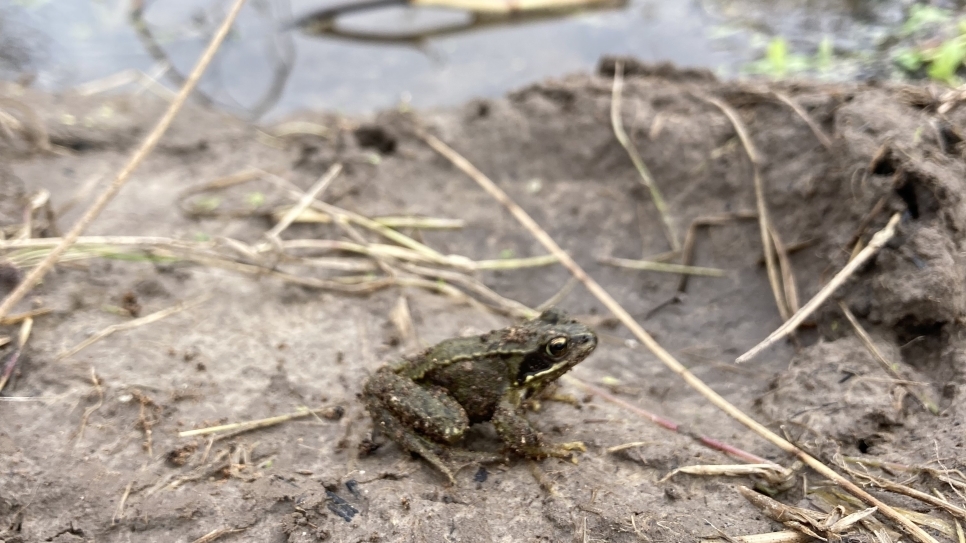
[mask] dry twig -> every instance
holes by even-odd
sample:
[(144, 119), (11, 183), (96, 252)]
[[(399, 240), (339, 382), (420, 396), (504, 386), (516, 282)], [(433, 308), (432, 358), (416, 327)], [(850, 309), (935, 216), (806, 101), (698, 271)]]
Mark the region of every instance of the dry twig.
[(647, 271), (666, 273), (712, 277), (724, 277), (728, 275), (728, 271), (721, 269), (686, 265), (642, 260), (607, 257), (602, 257), (598, 259), (600, 263), (626, 268)]
[(680, 250), (680, 244), (672, 223), (665, 201), (650, 172), (633, 143), (628, 136), (624, 129), (621, 112), (623, 81), (623, 63), (619, 60), (615, 65), (615, 71), (613, 83), (611, 109), (611, 123), (616, 138), (628, 154), (633, 164), (639, 173), (643, 184), (649, 191), (652, 200), (661, 218), (662, 224), (671, 250), (676, 251)]
[(22, 356), (26, 343), (28, 340), (32, 329), (33, 319), (27, 316), (23, 321), (19, 335), (16, 349), (9, 353), (0, 373), (0, 393), (6, 385), (13, 374), (19, 361)]
[(234, 529), (228, 528), (220, 528), (210, 532), (207, 534), (193, 541), (192, 543), (210, 543), (224, 536), (244, 531), (247, 528), (238, 528)]
[[(849, 309), (847, 305), (840, 301), (839, 306), (845, 316), (850, 323), (863, 344), (878, 363), (887, 373), (899, 381), (903, 381), (903, 377), (899, 373), (897, 369), (898, 365), (887, 360), (872, 340), (872, 339)], [(935, 415), (939, 415), (939, 410), (938, 406), (917, 389), (907, 384), (903, 384), (907, 391), (925, 408)]]
[(88, 407), (84, 412), (75, 435), (75, 442), (79, 442), (82, 437), (90, 416), (103, 405), (104, 395), (101, 379), (96, 374), (94, 367), (92, 365), (91, 370), (91, 381), (97, 395), (97, 402), (93, 405)]
[(793, 316), (760, 343), (736, 359), (737, 363), (746, 362), (782, 338), (791, 333), (860, 267), (894, 236), (901, 214), (895, 213), (885, 227), (874, 235), (869, 243), (856, 257), (849, 261), (843, 269)]
[(182, 302), (174, 306), (137, 319), (122, 323), (109, 326), (98, 332), (72, 348), (59, 355), (58, 361), (73, 355), (96, 342), (107, 337), (116, 332), (129, 330), (159, 321), (167, 317), (182, 311), (196, 306), (206, 301), (210, 297), (205, 296), (188, 302)]
[[(305, 409), (293, 413), (262, 419), (198, 429), (179, 432), (179, 437), (190, 437), (202, 435), (215, 434), (222, 432), (232, 432), (232, 435), (257, 429), (274, 426), (288, 421), (311, 416), (321, 416), (328, 419), (341, 417), (343, 411), (340, 406), (311, 410)], [(218, 435), (215, 439), (222, 439), (226, 435)]]
[(824, 132), (815, 120), (791, 97), (783, 93), (775, 91), (771, 94), (788, 106), (798, 115), (802, 118), (825, 149), (831, 152), (833, 144), (831, 140)]
[(728, 104), (714, 97), (698, 95), (701, 99), (713, 105), (722, 111), (732, 124), (752, 165), (753, 171), (753, 179), (756, 197), (756, 203), (763, 247), (765, 255), (766, 268), (773, 293), (779, 313), (785, 322), (792, 315), (787, 303), (777, 267), (775, 250), (770, 233), (773, 228), (769, 219), (763, 184), (760, 173), (762, 158), (752, 141), (747, 129), (735, 110)]

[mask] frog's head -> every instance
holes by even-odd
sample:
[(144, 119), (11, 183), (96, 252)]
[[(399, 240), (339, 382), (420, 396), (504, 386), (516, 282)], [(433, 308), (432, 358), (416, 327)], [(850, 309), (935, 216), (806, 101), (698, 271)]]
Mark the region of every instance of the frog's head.
[(551, 308), (523, 326), (529, 333), (527, 352), (516, 369), (515, 385), (526, 390), (530, 394), (540, 390), (561, 376), (587, 357), (597, 346), (597, 337), (593, 331), (557, 310)]

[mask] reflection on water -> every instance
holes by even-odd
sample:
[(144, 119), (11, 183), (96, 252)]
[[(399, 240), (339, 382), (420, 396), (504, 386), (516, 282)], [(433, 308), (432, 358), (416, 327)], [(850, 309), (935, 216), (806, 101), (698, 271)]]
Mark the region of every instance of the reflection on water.
[[(811, 51), (825, 35), (833, 39), (837, 51), (870, 49), (888, 25), (901, 18), (901, 0), (838, 1), (826, 0), (630, 0), (622, 6), (580, 12), (566, 16), (523, 19), (473, 26), (471, 15), (434, 8), (390, 7), (346, 14), (336, 20), (340, 36), (294, 31), (291, 24), (300, 16), (342, 4), (346, 0), (250, 0), (231, 35), (200, 86), (204, 99), (246, 117), (278, 116), (303, 108), (336, 109), (350, 113), (366, 112), (393, 106), (403, 100), (421, 108), (455, 104), (477, 97), (492, 97), (534, 81), (592, 69), (603, 54), (629, 54), (647, 61), (670, 61), (681, 65), (709, 67), (724, 75), (737, 75), (741, 67), (760, 55), (768, 38), (785, 35), (794, 49)], [(69, 2), (37, 0), (0, 8), (0, 71), (7, 79), (25, 71), (36, 73), (36, 85), (50, 89), (65, 88), (132, 68), (154, 75), (172, 88), (190, 68), (228, 8), (227, 0), (76, 0)], [(419, 36), (397, 43), (385, 43), (387, 37)], [(136, 23), (139, 7), (143, 24)]]

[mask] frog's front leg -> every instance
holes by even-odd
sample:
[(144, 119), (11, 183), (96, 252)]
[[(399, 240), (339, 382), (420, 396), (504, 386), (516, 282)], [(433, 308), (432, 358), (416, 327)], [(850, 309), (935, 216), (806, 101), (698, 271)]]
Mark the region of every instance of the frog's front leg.
[(363, 389), (363, 397), (367, 408), (380, 431), (407, 451), (418, 454), (446, 475), (451, 482), (456, 482), (453, 473), (440, 457), (445, 444), (452, 444), (459, 440), (469, 426), (468, 417), (457, 401), (439, 388), (422, 386), (406, 376), (400, 375), (386, 368), (377, 371), (366, 383)]
[(503, 400), (498, 405), (491, 420), (496, 431), (507, 446), (516, 453), (532, 459), (540, 459), (548, 457), (569, 458), (574, 450), (585, 451), (586, 447), (580, 442), (576, 442), (557, 444), (550, 444), (545, 441), (540, 434), (523, 415), (520, 409), (507, 400)]

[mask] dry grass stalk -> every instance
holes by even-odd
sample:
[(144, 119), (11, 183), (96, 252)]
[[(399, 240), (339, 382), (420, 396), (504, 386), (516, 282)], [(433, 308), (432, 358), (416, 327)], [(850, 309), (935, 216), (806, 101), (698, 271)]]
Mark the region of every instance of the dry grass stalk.
[(770, 233), (773, 229), (768, 213), (760, 170), (762, 159), (738, 113), (728, 104), (714, 97), (698, 95), (701, 99), (713, 105), (722, 111), (732, 124), (752, 165), (753, 171), (753, 179), (756, 197), (756, 203), (763, 248), (765, 255), (766, 268), (770, 283), (779, 313), (784, 321), (788, 320), (792, 313), (789, 309), (780, 277), (776, 260), (776, 253)]
[(210, 532), (207, 534), (193, 541), (192, 543), (210, 543), (224, 536), (244, 531), (246, 528), (220, 528)]
[[(840, 301), (839, 306), (845, 316), (850, 323), (863, 344), (873, 357), (886, 372), (898, 381), (903, 382), (904, 380), (898, 371), (898, 364), (888, 361), (875, 344), (872, 339), (849, 309), (847, 305)], [(928, 399), (925, 395), (916, 388), (907, 384), (903, 384), (907, 391), (925, 408), (935, 415), (939, 415), (939, 409), (937, 405)]]
[(867, 246), (854, 258), (848, 262), (845, 267), (792, 317), (760, 343), (736, 359), (738, 363), (747, 361), (792, 332), (809, 316), (860, 267), (894, 236), (901, 214), (895, 213), (884, 228), (874, 235)]
[[(694, 249), (698, 232), (700, 228), (712, 226), (722, 225), (741, 220), (753, 220), (758, 218), (757, 212), (751, 211), (741, 211), (737, 212), (695, 218), (689, 226), (685, 236), (685, 240), (680, 254), (682, 265), (691, 266), (694, 261)], [(678, 292), (685, 292), (690, 278), (688, 275), (682, 275), (678, 288)], [(674, 252), (664, 254), (670, 258), (674, 258), (679, 256)], [(652, 260), (657, 260), (657, 258), (652, 258)]]
[[(0, 97), (0, 135), (9, 140), (12, 139), (13, 132), (18, 132), (27, 143), (36, 150), (47, 152), (53, 151), (45, 125), (37, 113), (25, 103), (10, 97)], [(12, 109), (20, 113), (22, 120), (6, 112)]]
[(658, 481), (664, 483), (677, 474), (682, 473), (691, 475), (712, 476), (744, 476), (755, 475), (770, 478), (782, 478), (788, 475), (788, 470), (780, 466), (770, 463), (758, 464), (722, 465), (695, 465), (682, 467), (675, 469)]
[(399, 296), (396, 304), (390, 313), (390, 320), (394, 326), (404, 346), (407, 351), (415, 351), (419, 349), (420, 343), (409, 307), (408, 301), (405, 296)]
[(29, 319), (51, 313), (53, 310), (49, 308), (41, 308), (0, 318), (0, 325), (6, 326), (16, 324)]
[(0, 304), (0, 317), (7, 315), (13, 308), (50, 270), (62, 255), (77, 239), (88, 226), (101, 212), (127, 182), (135, 170), (154, 148), (173, 121), (199, 80), (229, 31), (245, 0), (236, 0), (223, 23), (214, 36), (186, 82), (155, 127), (133, 154), (125, 166), (117, 175), (109, 187), (101, 193), (69, 232), (63, 237), (62, 242), (53, 249), (37, 267), (32, 270), (10, 294)]
[(628, 154), (633, 164), (637, 170), (645, 187), (649, 190), (651, 198), (660, 216), (666, 237), (670, 246), (673, 251), (679, 251), (681, 246), (671, 220), (665, 201), (650, 172), (633, 143), (628, 136), (623, 125), (621, 109), (623, 82), (623, 63), (619, 60), (615, 65), (615, 71), (612, 90), (611, 117), (612, 128), (616, 138)]
[(831, 152), (833, 144), (831, 140), (824, 132), (815, 120), (791, 97), (783, 93), (777, 91), (772, 93), (776, 98), (787, 105), (798, 115), (803, 119), (818, 140), (826, 150)]
[(782, 279), (782, 283), (785, 301), (787, 305), (789, 312), (793, 314), (799, 310), (799, 300), (794, 271), (788, 256), (789, 252), (776, 231), (773, 224), (769, 224), (769, 234), (774, 246)]
[(277, 242), (281, 233), (290, 226), (297, 217), (310, 206), (313, 200), (315, 200), (342, 171), (342, 166), (339, 162), (331, 166), (309, 191), (303, 194), (295, 206), (291, 207), (272, 229), (265, 234), (265, 237)]
[(955, 505), (942, 498), (914, 489), (906, 485), (899, 484), (868, 473), (855, 470), (850, 468), (842, 461), (840, 467), (857, 479), (868, 481), (870, 484), (888, 491), (908, 496), (938, 508), (942, 509), (958, 519), (966, 519), (966, 509)]
[(7, 358), (0, 373), (0, 393), (2, 391), (11, 378), (22, 355), (32, 329), (33, 321), (32, 317), (27, 317), (21, 326), (16, 349), (7, 355)]
[(227, 432), (239, 433), (274, 426), (288, 421), (306, 417), (320, 415), (326, 418), (336, 418), (341, 415), (342, 407), (327, 407), (314, 410), (303, 409), (293, 413), (262, 419), (198, 429), (179, 432), (179, 437), (189, 437)]
[(140, 318), (126, 322), (109, 326), (100, 331), (72, 348), (58, 355), (57, 359), (60, 360), (71, 356), (91, 345), (117, 332), (133, 329), (156, 322), (182, 311), (196, 306), (208, 300), (209, 296), (205, 296), (188, 302), (182, 302), (176, 305)]
[(728, 271), (717, 268), (702, 267), (642, 260), (607, 257), (602, 257), (597, 260), (603, 264), (638, 270), (677, 274), (702, 276), (709, 277), (724, 277), (728, 275)]
[[(360, 226), (380, 235), (400, 245), (416, 252), (430, 259), (436, 263), (459, 268), (467, 266), (468, 258), (452, 255), (444, 256), (433, 249), (397, 231), (387, 227), (361, 215), (318, 200), (313, 200), (311, 204), (312, 208), (327, 213), (338, 220), (342, 220)], [(301, 198), (302, 194), (301, 190), (285, 178), (263, 171), (266, 180), (286, 190), (296, 199)]]
[(92, 414), (102, 407), (104, 398), (104, 393), (101, 380), (96, 374), (94, 367), (92, 365), (91, 370), (91, 381), (97, 395), (97, 402), (93, 405), (88, 407), (84, 412), (79, 423), (78, 428), (74, 437), (75, 443), (80, 441), (86, 428), (89, 419)]
[(121, 498), (119, 501), (114, 514), (111, 520), (111, 526), (116, 525), (118, 520), (123, 519), (125, 506), (134, 484), (133, 479), (125, 488)]
[(532, 318), (538, 315), (536, 311), (514, 300), (503, 297), (479, 281), (467, 275), (458, 272), (424, 267), (411, 264), (400, 264), (400, 268), (420, 276), (442, 280), (452, 284), (460, 286), (476, 295), (483, 300), (489, 302), (503, 311), (513, 315), (525, 318)]
[(841, 540), (841, 536), (855, 525), (876, 512), (877, 508), (873, 507), (849, 514), (845, 514), (845, 509), (840, 506), (827, 513), (786, 505), (744, 486), (739, 486), (738, 490), (742, 495), (771, 519), (811, 537), (823, 540)]
[[(652, 413), (612, 395), (602, 388), (589, 384), (570, 375), (564, 375), (562, 379), (591, 393), (610, 403), (617, 405), (665, 429), (690, 437), (703, 445), (752, 464), (767, 464), (787, 475), (791, 473), (786, 468), (751, 453), (730, 445), (719, 440), (682, 430), (682, 426), (673, 421)], [(626, 446), (618, 446), (607, 452), (614, 452), (622, 450)]]
[(762, 534), (758, 534), (734, 537), (740, 543), (807, 543), (815, 540), (813, 538), (797, 531), (784, 531)]
[[(370, 217), (373, 221), (393, 229), (401, 229), (406, 228), (424, 230), (453, 230), (465, 228), (465, 221), (461, 219), (438, 218), (432, 217), (387, 215)], [(329, 214), (312, 209), (305, 209), (295, 217), (293, 223), (305, 223), (328, 224), (334, 222)], [(272, 218), (278, 222), (293, 206), (281, 206), (272, 212)]]
[(476, 0), (411, 0), (409, 4), (420, 6), (443, 7), (443, 8), (469, 11), (477, 14), (496, 15), (505, 15), (512, 16), (520, 13), (545, 11), (550, 10), (570, 10), (585, 7), (589, 7), (599, 4), (612, 4), (615, 0), (506, 0), (502, 1)]
[[(108, 92), (133, 83), (139, 84), (143, 89), (147, 89), (157, 96), (169, 102), (173, 101), (177, 95), (162, 84), (157, 80), (171, 65), (163, 65), (156, 75), (151, 75), (136, 69), (127, 69), (109, 76), (81, 84), (74, 87), (74, 91), (81, 96), (89, 96)], [(140, 94), (139, 90), (134, 94)]]
[(420, 130), (416, 134), (431, 147), (474, 180), (482, 188), (501, 204), (551, 253), (557, 256), (561, 262), (618, 320), (630, 329), (634, 336), (670, 369), (717, 407), (781, 449), (796, 456), (803, 462), (868, 504), (878, 508), (883, 514), (906, 529), (921, 543), (937, 543), (934, 538), (896, 511), (804, 451), (759, 423), (726, 400), (693, 374), (650, 336), (617, 301), (580, 267), (531, 217), (491, 180), (458, 153), (437, 138)]

